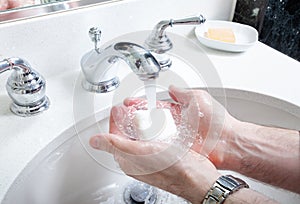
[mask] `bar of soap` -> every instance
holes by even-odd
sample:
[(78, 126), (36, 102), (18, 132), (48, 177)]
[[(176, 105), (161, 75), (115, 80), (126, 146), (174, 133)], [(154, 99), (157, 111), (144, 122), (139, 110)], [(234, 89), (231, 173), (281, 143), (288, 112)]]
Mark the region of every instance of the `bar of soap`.
[(223, 41), (221, 42), (235, 43), (236, 40), (235, 37), (233, 30), (230, 28), (209, 28), (206, 34), (206, 38), (207, 37), (214, 40)]
[(177, 128), (175, 122), (169, 109), (152, 109), (151, 111), (147, 110), (139, 110), (135, 112), (135, 115), (133, 120), (133, 124), (134, 128), (138, 135), (139, 139), (144, 140), (158, 140), (160, 141), (169, 139), (176, 134), (177, 130)]

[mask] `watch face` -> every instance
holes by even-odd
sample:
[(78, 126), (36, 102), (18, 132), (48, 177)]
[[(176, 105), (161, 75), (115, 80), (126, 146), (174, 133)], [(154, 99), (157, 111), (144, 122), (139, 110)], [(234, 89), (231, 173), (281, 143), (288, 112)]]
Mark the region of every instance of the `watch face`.
[(225, 188), (231, 191), (235, 191), (241, 188), (247, 188), (249, 187), (247, 183), (242, 180), (238, 178), (234, 177), (230, 175), (225, 175), (227, 176), (221, 176), (216, 182), (223, 186)]
[(221, 176), (217, 181), (218, 185), (219, 183), (220, 185), (228, 190), (232, 191), (233, 190), (237, 187), (239, 186), (239, 184), (235, 179), (230, 176)]

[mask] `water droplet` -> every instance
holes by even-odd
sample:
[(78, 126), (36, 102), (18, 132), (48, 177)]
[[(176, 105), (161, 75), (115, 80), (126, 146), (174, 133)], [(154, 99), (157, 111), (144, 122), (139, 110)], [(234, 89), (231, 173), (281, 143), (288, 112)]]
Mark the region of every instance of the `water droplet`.
[(202, 112), (198, 112), (198, 116), (201, 118), (205, 117), (204, 116), (204, 114)]

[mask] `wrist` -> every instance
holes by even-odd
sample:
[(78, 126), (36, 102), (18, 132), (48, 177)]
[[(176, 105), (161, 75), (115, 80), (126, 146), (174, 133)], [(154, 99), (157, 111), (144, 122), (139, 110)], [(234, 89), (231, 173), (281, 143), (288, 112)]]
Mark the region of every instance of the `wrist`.
[(188, 196), (182, 196), (184, 197), (192, 203), (202, 203), (205, 198), (206, 195), (209, 191), (216, 181), (221, 175), (220, 173), (216, 173), (213, 175), (208, 176), (204, 179), (196, 179), (193, 181), (198, 183), (194, 186), (196, 186)]
[(210, 189), (206, 195), (205, 198), (202, 203), (205, 204), (216, 204), (223, 203), (228, 197), (230, 195), (243, 188), (249, 188), (248, 184), (246, 183), (242, 180), (236, 177), (234, 177), (230, 175), (224, 175), (219, 177)]
[(215, 182), (221, 175), (210, 161), (203, 157), (200, 157), (198, 153), (191, 151), (190, 153), (194, 154), (193, 160), (194, 161), (190, 162), (192, 168), (189, 168), (189, 165), (185, 166), (184, 169), (184, 178), (185, 178), (182, 184), (183, 184), (184, 188), (174, 189), (173, 193), (177, 194), (193, 203), (201, 203), (203, 200), (205, 196), (211, 187)]
[(249, 156), (249, 151), (252, 151), (254, 145), (257, 141), (256, 133), (261, 126), (251, 123), (240, 121), (235, 119), (232, 123), (230, 130), (226, 134), (226, 140), (227, 141), (223, 142), (225, 147), (219, 152), (222, 156), (222, 160), (220, 162), (219, 169), (223, 169), (240, 172), (239, 170), (242, 169), (243, 159)]
[(242, 139), (240, 138), (243, 135), (241, 134), (243, 130), (241, 129), (245, 126), (244, 122), (238, 120), (232, 117), (228, 117), (224, 123), (225, 124), (219, 140), (216, 145), (216, 146), (213, 151), (209, 154), (209, 158), (217, 168), (217, 169), (221, 169), (232, 170), (231, 168), (237, 163), (238, 163), (238, 159), (240, 158), (240, 152), (236, 145), (237, 141)]

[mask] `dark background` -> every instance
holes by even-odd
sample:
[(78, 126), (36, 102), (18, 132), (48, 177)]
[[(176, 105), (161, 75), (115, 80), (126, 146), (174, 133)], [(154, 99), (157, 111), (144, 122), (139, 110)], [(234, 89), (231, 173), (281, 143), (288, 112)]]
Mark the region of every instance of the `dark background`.
[(266, 44), (283, 53), (299, 61), (300, 61), (300, 0), (237, 0), (237, 2), (234, 16), (233, 21), (242, 23), (250, 25), (254, 27), (258, 30), (259, 34), (259, 41)]

